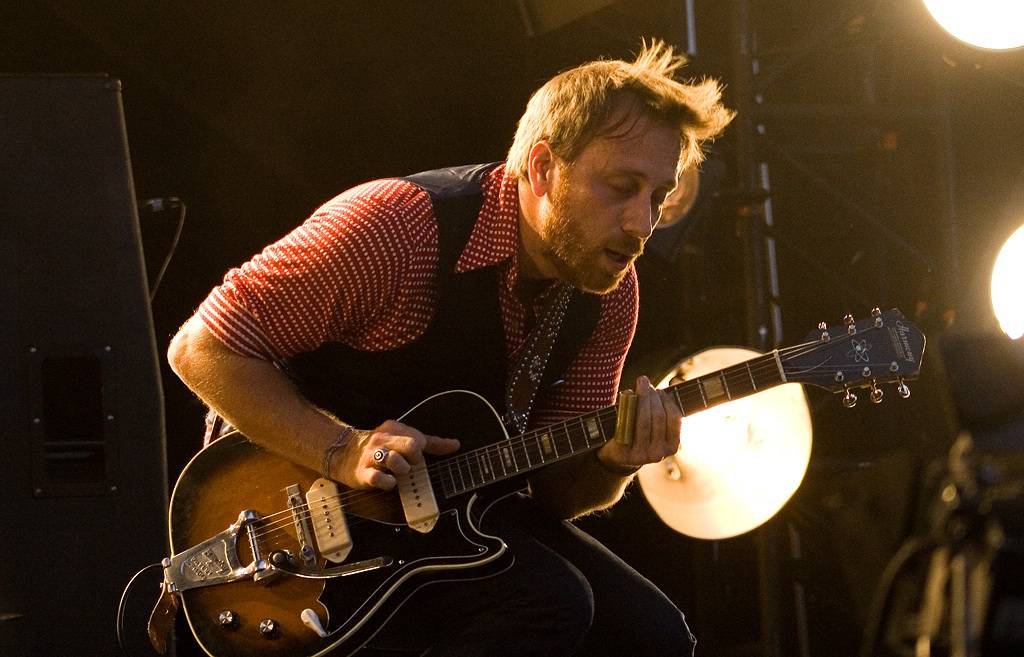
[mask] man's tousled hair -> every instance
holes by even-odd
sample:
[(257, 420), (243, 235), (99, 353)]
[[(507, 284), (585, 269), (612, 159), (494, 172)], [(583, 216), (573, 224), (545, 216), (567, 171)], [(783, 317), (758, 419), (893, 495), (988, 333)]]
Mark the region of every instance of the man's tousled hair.
[(507, 160), (507, 170), (519, 179), (527, 176), (529, 152), (538, 141), (547, 141), (557, 156), (571, 163), (594, 138), (625, 132), (642, 114), (678, 127), (680, 134), (680, 169), (695, 166), (704, 159), (703, 144), (718, 136), (735, 114), (721, 104), (722, 88), (715, 79), (681, 82), (674, 77), (687, 60), (662, 41), (654, 39), (649, 45), (645, 42), (634, 61), (600, 60), (587, 63), (556, 75), (533, 94), (519, 123)]

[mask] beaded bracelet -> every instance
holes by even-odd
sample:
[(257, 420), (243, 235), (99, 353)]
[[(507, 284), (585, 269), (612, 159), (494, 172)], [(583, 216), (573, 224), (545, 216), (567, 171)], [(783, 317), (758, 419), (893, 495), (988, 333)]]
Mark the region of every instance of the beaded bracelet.
[(333, 443), (326, 448), (324, 452), (321, 464), (321, 473), (325, 478), (330, 478), (330, 469), (331, 461), (336, 451), (346, 444), (355, 431), (353, 426), (344, 425)]

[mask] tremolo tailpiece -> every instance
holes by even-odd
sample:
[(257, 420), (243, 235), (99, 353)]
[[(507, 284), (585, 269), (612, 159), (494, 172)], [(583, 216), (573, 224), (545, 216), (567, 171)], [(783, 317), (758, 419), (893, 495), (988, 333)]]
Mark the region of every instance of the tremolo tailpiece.
[[(275, 576), (284, 573), (304, 578), (325, 579), (350, 575), (390, 566), (394, 561), (389, 555), (325, 568), (318, 566), (317, 554), (334, 563), (342, 562), (351, 550), (351, 542), (335, 483), (328, 480), (317, 480), (310, 488), (304, 499), (297, 484), (286, 488), (287, 499), (298, 541), (297, 555), (278, 549), (264, 556), (259, 539), (262, 516), (253, 509), (242, 511), (235, 522), (216, 535), (163, 561), (165, 590), (173, 593), (247, 579), (267, 583)], [(247, 541), (253, 556), (251, 564), (243, 565), (239, 557), (239, 540)]]
[[(245, 510), (240, 513), (236, 522), (230, 525), (226, 530), (195, 546), (163, 560), (165, 586), (171, 593), (236, 581), (249, 577), (258, 580), (273, 567), (261, 556), (255, 532), (261, 516), (253, 510)], [(244, 566), (240, 561), (237, 548), (240, 534), (244, 531), (254, 557), (250, 564)]]

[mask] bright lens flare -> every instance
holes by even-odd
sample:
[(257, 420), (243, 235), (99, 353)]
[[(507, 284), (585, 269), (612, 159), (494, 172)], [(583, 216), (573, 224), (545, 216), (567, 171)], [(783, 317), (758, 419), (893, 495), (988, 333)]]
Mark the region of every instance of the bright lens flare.
[(1021, 284), (1024, 279), (1024, 225), (1021, 225), (1005, 243), (997, 257), (992, 276), (991, 291), (993, 308), (1002, 330), (1012, 339), (1018, 339), (1024, 336), (1024, 292), (1021, 288)]
[(1009, 49), (1024, 46), (1024, 3), (1020, 0), (924, 0), (925, 5), (939, 24), (953, 36), (973, 46), (990, 49)]

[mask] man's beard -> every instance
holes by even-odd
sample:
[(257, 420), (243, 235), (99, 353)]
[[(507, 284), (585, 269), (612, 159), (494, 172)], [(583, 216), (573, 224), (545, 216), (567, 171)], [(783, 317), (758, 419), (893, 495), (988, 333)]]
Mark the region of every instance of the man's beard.
[[(560, 278), (589, 293), (604, 294), (612, 292), (621, 282), (630, 268), (615, 272), (609, 271), (603, 266), (604, 244), (596, 243), (588, 236), (585, 227), (587, 218), (575, 215), (569, 196), (570, 189), (568, 180), (564, 177), (562, 183), (551, 194), (551, 207), (546, 238), (548, 254)], [(630, 253), (642, 253), (644, 241), (634, 238), (625, 238), (630, 242), (617, 245), (619, 250)]]

